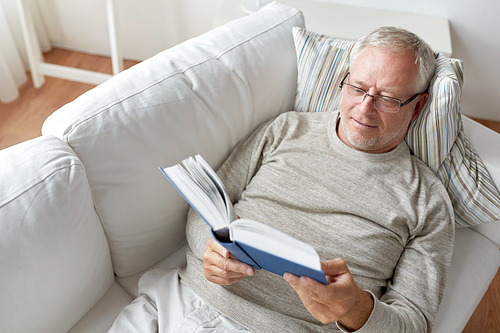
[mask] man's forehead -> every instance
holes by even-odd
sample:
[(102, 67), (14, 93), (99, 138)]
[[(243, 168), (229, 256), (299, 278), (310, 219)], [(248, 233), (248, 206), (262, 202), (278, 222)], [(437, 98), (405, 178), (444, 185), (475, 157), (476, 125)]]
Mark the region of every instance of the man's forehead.
[(418, 74), (418, 65), (415, 64), (413, 54), (407, 54), (396, 53), (386, 50), (373, 47), (367, 47), (361, 51), (350, 69), (349, 82), (362, 88), (375, 88), (379, 91), (388, 94), (397, 95), (406, 94), (409, 84), (413, 85), (415, 79)]
[(389, 96), (395, 97), (399, 97), (403, 93), (404, 87), (401, 85), (394, 85), (396, 84), (391, 85), (382, 83), (375, 77), (369, 74), (365, 73), (361, 71), (354, 71), (349, 74), (349, 83), (364, 89), (367, 90), (371, 88), (376, 88), (379, 93), (383, 93)]

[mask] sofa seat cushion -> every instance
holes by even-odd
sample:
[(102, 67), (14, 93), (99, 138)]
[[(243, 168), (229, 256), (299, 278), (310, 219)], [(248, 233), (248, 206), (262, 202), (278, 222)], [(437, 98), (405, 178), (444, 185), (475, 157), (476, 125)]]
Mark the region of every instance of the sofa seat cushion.
[(124, 307), (130, 304), (133, 300), (125, 290), (116, 282), (114, 282), (110, 289), (106, 293), (85, 315), (85, 316), (78, 321), (67, 333), (103, 333), (108, 331), (111, 327), (119, 314)]
[(159, 268), (167, 268), (174, 269), (178, 267), (185, 267), (187, 263), (186, 255), (186, 251), (187, 245), (181, 248), (159, 262), (145, 270), (128, 277), (116, 277), (117, 283), (134, 299), (139, 296), (138, 292), (139, 282), (140, 278), (147, 272)]
[(1, 332), (67, 332), (106, 292), (114, 281), (108, 245), (98, 217), (93, 207), (92, 196), (83, 165), (69, 146), (57, 138), (48, 136), (37, 138), (0, 151), (0, 320)]

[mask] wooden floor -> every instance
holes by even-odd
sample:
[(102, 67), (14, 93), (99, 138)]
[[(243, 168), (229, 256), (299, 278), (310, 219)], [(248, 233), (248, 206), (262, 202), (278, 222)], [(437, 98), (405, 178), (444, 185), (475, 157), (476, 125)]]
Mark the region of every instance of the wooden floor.
[[(86, 91), (94, 87), (94, 85), (80, 83), (48, 77), (45, 77), (46, 82), (41, 89), (34, 89), (30, 76), (27, 83), (20, 87), (20, 98), (11, 103), (5, 104), (0, 103), (0, 150), (15, 144), (41, 135), (41, 125), (46, 118), (54, 111), (77, 97)], [(58, 49), (55, 49), (45, 54), (45, 60), (46, 62), (69, 66), (82, 69), (97, 71), (108, 74), (112, 74), (111, 60), (106, 57), (97, 56), (81, 53)], [(129, 68), (138, 62), (125, 61), (124, 67)]]
[[(0, 150), (21, 142), (41, 135), (41, 124), (51, 113), (63, 105), (95, 86), (47, 77), (46, 84), (40, 89), (34, 89), (30, 78), (20, 89), (20, 99), (8, 104), (0, 104)], [(463, 333), (495, 333), (500, 332), (500, 270), (491, 284), (489, 289), (471, 318)], [(105, 73), (111, 73), (111, 62), (109, 58), (62, 50), (56, 49), (45, 54), (45, 61), (84, 69), (99, 71)], [(477, 120), (484, 125), (500, 133), (500, 122)], [(133, 66), (137, 62), (125, 61), (125, 69)]]

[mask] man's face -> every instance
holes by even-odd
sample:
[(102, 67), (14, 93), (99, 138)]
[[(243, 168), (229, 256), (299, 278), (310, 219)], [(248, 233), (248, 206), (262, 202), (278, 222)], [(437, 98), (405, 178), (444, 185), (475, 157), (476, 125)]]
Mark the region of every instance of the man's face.
[[(383, 153), (394, 149), (405, 137), (411, 120), (417, 117), (427, 98), (427, 94), (422, 94), (407, 105), (403, 107), (396, 113), (390, 113), (378, 110), (373, 106), (373, 98), (368, 95), (362, 103), (353, 102), (344, 97), (341, 106), (341, 119), (338, 132), (339, 138), (350, 147), (370, 153)], [(404, 102), (415, 94), (414, 87), (419, 68), (415, 61), (414, 55), (410, 52), (400, 55), (390, 52), (386, 52), (374, 47), (365, 47), (359, 54), (353, 66), (346, 82), (362, 89), (371, 95), (382, 95), (396, 98)]]

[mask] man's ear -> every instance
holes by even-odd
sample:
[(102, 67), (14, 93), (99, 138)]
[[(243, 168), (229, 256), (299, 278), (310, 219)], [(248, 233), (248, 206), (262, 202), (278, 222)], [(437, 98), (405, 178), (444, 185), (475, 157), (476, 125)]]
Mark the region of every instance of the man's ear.
[(417, 103), (415, 104), (415, 108), (413, 112), (412, 121), (416, 119), (423, 108), (428, 98), (429, 94), (427, 93), (422, 93), (419, 97)]

